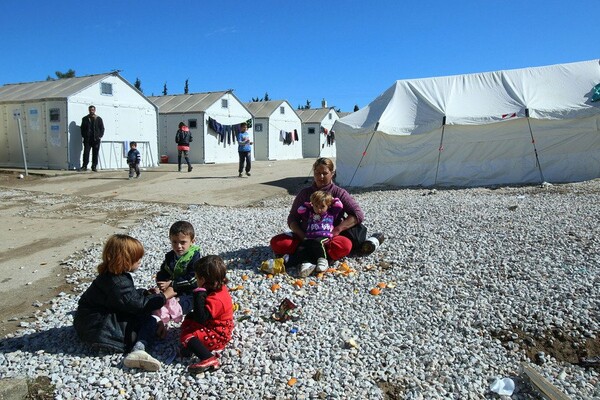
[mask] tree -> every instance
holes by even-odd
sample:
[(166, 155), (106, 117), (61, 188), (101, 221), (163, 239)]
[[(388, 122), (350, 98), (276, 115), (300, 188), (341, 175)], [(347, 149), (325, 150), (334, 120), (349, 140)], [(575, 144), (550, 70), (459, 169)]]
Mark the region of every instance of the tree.
[(68, 71), (63, 73), (64, 72), (57, 71), (55, 72), (56, 78), (52, 78), (52, 77), (48, 75), (46, 79), (48, 81), (58, 79), (72, 78), (75, 77), (76, 73), (73, 69), (69, 69)]
[(186, 79), (184, 89), (184, 94), (188, 94), (189, 93), (189, 89), (188, 82), (189, 84), (189, 79), (190, 78)]
[(168, 93), (167, 88), (167, 84), (165, 81), (163, 89), (163, 95), (165, 95), (165, 97)]
[(264, 101), (268, 101), (270, 100), (269, 96), (267, 92), (265, 92)]
[(143, 90), (141, 86), (141, 82), (139, 78), (136, 78), (135, 84), (134, 85), (136, 89), (142, 93), (143, 93)]
[(298, 109), (301, 110), (306, 110), (311, 109), (311, 103), (308, 99), (305, 106), (298, 106)]
[(355, 105), (354, 108), (353, 112), (354, 111), (355, 112), (359, 110), (359, 106), (357, 105)]

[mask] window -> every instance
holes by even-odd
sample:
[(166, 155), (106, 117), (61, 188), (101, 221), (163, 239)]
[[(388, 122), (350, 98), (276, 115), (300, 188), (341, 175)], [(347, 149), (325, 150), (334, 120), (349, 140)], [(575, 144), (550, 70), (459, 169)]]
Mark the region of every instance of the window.
[(49, 110), (49, 114), (50, 122), (59, 122), (60, 120), (60, 109), (56, 108), (53, 108)]
[(105, 95), (109, 95), (112, 96), (113, 94), (113, 87), (112, 83), (101, 82), (101, 94)]
[(197, 120), (195, 119), (189, 119), (188, 122), (188, 127), (191, 129), (197, 129)]
[(315, 128), (313, 127), (309, 127), (308, 130), (308, 134), (315, 134)]
[(329, 120), (333, 119), (332, 118), (332, 114), (330, 112), (328, 115)]
[(262, 132), (263, 130), (263, 124), (261, 123), (257, 123), (254, 128), (254, 131), (257, 132)]
[(228, 99), (221, 99), (221, 107), (224, 108), (228, 108)]
[(282, 106), (280, 108), (280, 114), (285, 114), (285, 108), (286, 107)]

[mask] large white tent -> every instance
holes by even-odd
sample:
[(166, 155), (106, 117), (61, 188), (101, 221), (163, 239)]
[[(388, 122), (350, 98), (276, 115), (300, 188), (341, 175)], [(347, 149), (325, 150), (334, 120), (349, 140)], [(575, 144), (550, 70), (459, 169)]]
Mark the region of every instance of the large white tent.
[(337, 182), (342, 185), (364, 187), (379, 185), (418, 186), (474, 186), (552, 182), (575, 182), (600, 177), (600, 102), (592, 102), (593, 88), (600, 83), (600, 61), (593, 60), (559, 65), (422, 79), (400, 80), (364, 108), (337, 121), (334, 126), (337, 143)]

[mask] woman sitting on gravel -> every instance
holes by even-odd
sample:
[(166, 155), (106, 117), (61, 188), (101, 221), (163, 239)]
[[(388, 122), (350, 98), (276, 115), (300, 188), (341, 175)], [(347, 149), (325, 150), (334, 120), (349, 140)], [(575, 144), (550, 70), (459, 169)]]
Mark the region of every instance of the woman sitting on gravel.
[(160, 309), (168, 299), (176, 295), (171, 286), (159, 294), (135, 288), (131, 274), (139, 268), (144, 254), (144, 248), (138, 240), (124, 234), (118, 234), (110, 237), (103, 248), (102, 261), (98, 266), (98, 275), (80, 298), (74, 320), (74, 327), (81, 340), (92, 345), (95, 349), (112, 352), (129, 352), (124, 361), (124, 365), (130, 368), (139, 368), (149, 371), (158, 371), (161, 363), (146, 352), (146, 347), (152, 344), (157, 327), (157, 320), (151, 315), (152, 311)]
[(295, 267), (294, 255), (305, 238), (306, 226), (306, 219), (303, 220), (298, 210), (301, 206), (310, 201), (311, 194), (318, 190), (330, 193), (334, 198), (338, 198), (343, 205), (343, 210), (335, 217), (331, 240), (326, 243), (325, 247), (329, 261), (337, 260), (350, 254), (353, 250), (360, 255), (368, 255), (375, 251), (379, 244), (383, 242), (383, 234), (377, 234), (367, 239), (367, 229), (362, 224), (365, 215), (353, 197), (344, 189), (335, 185), (333, 181), (335, 174), (334, 162), (328, 158), (318, 158), (313, 165), (314, 182), (311, 186), (301, 190), (294, 201), (287, 219), (288, 225), (292, 232), (280, 234), (273, 237), (269, 243), (274, 253), (279, 255), (288, 254), (290, 258), (287, 264)]

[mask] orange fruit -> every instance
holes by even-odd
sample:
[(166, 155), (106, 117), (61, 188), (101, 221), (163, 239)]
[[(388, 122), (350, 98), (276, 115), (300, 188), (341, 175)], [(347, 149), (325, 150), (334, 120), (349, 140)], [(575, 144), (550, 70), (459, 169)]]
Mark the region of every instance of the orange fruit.
[(293, 377), (289, 379), (287, 383), (288, 386), (292, 386), (296, 384), (297, 383), (297, 379)]
[(271, 291), (274, 292), (280, 289), (282, 287), (279, 284), (275, 283), (271, 286)]
[(375, 287), (376, 288), (371, 289), (369, 293), (372, 295), (379, 295), (381, 292), (379, 288)]
[(302, 288), (304, 283), (304, 281), (300, 279), (296, 279), (294, 282), (294, 285), (298, 287), (298, 288)]
[(387, 284), (383, 282), (381, 282), (377, 284), (377, 287), (382, 288), (382, 289), (387, 287)]
[(240, 278), (244, 281), (245, 281), (249, 279), (248, 275), (244, 275)]
[(314, 281), (309, 281), (309, 285), (312, 286), (314, 286), (318, 284)]

